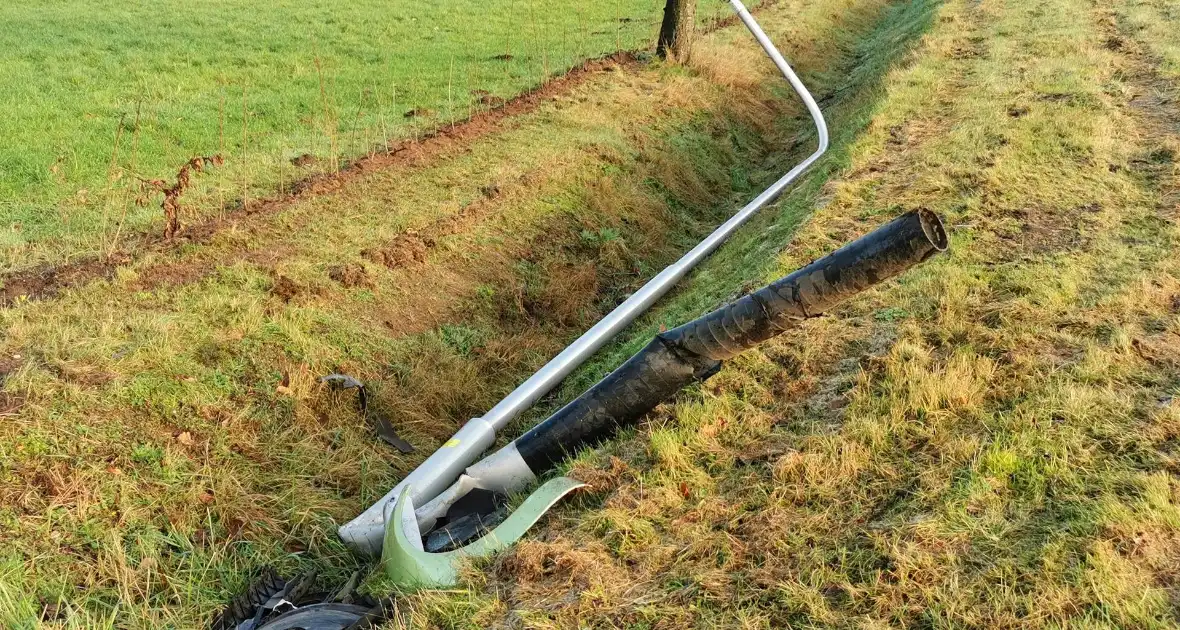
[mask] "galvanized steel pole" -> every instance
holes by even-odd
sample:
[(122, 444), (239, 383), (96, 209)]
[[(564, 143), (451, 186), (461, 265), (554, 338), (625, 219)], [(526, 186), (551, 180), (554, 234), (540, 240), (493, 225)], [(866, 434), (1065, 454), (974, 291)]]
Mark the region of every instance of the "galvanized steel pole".
[(495, 433), (536, 402), (671, 289), (694, 267), (713, 252), (756, 213), (779, 196), (826, 151), (829, 145), (829, 136), (825, 121), (817, 103), (790, 66), (740, 0), (729, 0), (736, 13), (801, 99), (815, 125), (818, 143), (817, 150), (785, 174), (676, 262), (663, 270), (529, 378), (483, 416), (471, 420), (452, 438), (374, 505), (338, 531), (342, 539), (359, 551), (377, 554), (382, 543), (385, 506), (395, 499), (406, 485), (411, 485), (414, 502), (422, 506), (445, 489), (495, 441)]

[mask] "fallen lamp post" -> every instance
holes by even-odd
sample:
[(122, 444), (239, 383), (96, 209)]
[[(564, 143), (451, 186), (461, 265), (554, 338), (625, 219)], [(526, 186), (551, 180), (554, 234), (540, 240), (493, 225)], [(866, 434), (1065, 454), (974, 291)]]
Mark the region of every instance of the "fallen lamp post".
[(826, 151), (829, 145), (829, 133), (819, 106), (801, 81), (740, 0), (730, 0), (731, 6), (803, 103), (815, 126), (817, 149), (777, 180), (677, 261), (660, 272), (482, 416), (470, 419), (453, 436), (373, 505), (338, 530), (340, 538), (355, 551), (369, 555), (380, 555), (384, 538), (386, 519), (408, 486), (412, 489), (406, 496), (417, 504), (427, 504), (454, 482), (464, 471), (495, 443), (497, 432), (550, 391), (612, 338), (648, 309), (694, 267), (707, 257), (759, 211), (777, 198)]
[[(573, 454), (613, 437), (619, 430), (635, 425), (650, 411), (688, 385), (716, 375), (724, 361), (798, 326), (801, 321), (821, 315), (848, 299), (902, 273), (948, 247), (948, 239), (940, 219), (930, 211), (916, 209), (771, 284), (674, 329), (659, 334), (631, 358), (569, 404), (509, 444), (467, 469), (452, 486), (418, 511), (406, 485), (385, 518), (382, 564), (390, 581), (405, 590), (454, 587), (463, 561), (488, 556), (511, 546), (561, 498), (585, 484), (561, 475), (545, 482), (489, 533), (478, 527), (466, 529), (451, 551), (433, 552), (425, 550), (419, 522), (432, 526), (440, 520), (459, 522), (472, 515), (464, 500), (474, 495), (500, 496), (526, 489)], [(288, 582), (273, 576), (262, 580), (231, 604), (212, 627), (218, 630), (340, 630), (367, 627), (387, 614), (382, 603), (358, 605), (355, 593), (357, 576), (336, 595), (318, 603), (300, 604), (300, 595), (315, 580), (314, 574)]]
[[(532, 405), (655, 302), (763, 207), (775, 200), (829, 148), (828, 131), (819, 106), (740, 0), (729, 0), (736, 13), (798, 95), (815, 124), (819, 147), (672, 265), (658, 274), (483, 416), (471, 420), (384, 497), (339, 530), (340, 538), (357, 552), (380, 556), (390, 580), (404, 588), (443, 588), (455, 585), (461, 561), (492, 554), (511, 546), (558, 500), (584, 484), (567, 477), (552, 477), (533, 492), (509, 515), (505, 495), (527, 489), (574, 453), (609, 439), (687, 386), (715, 375), (725, 360), (793, 328), (804, 319), (819, 316), (849, 298), (911, 268), (947, 247), (947, 236), (939, 217), (926, 210), (912, 211), (752, 294), (658, 336), (629, 360), (569, 404), (503, 448), (476, 462), (495, 442), (496, 432)], [(255, 605), (259, 613), (246, 620), (232, 605), (214, 627), (239, 630), (339, 630), (364, 627), (384, 614), (378, 605), (363, 615), (352, 601), (355, 583), (341, 589), (348, 597), (331, 597), (318, 603), (297, 604), (286, 597), (292, 586), (277, 582), (247, 595), (239, 609)], [(274, 618), (265, 612), (282, 604), (294, 607)], [(428, 549), (421, 532), (427, 532)]]

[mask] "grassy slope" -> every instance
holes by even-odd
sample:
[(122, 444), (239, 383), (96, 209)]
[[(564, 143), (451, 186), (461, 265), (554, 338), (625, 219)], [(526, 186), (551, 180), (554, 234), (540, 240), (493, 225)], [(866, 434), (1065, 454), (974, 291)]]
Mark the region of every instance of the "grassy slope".
[[(383, 141), (463, 118), (480, 108), (478, 89), (506, 99), (585, 59), (619, 49), (649, 45), (660, 16), (655, 0), (625, 0), (580, 4), (564, 11), (534, 0), (432, 3), (418, 0), (339, 2), (292, 0), (262, 4), (243, 0), (104, 3), (101, 10), (80, 0), (39, 0), (0, 6), (0, 111), (0, 138), (0, 269), (21, 268), (42, 260), (56, 261), (111, 245), (122, 214), (128, 212), (122, 235), (160, 228), (159, 198), (140, 208), (133, 204), (135, 177), (173, 179), (179, 166), (193, 156), (224, 153), (229, 161), (186, 196), (192, 221), (233, 204), (248, 186), (256, 195), (297, 176), (333, 167), (336, 158), (357, 156)], [(319, 166), (294, 168), (287, 161), (304, 153), (319, 157)], [(402, 114), (414, 108), (433, 110), (431, 115), (406, 120)]]
[[(581, 380), (586, 383), (662, 323), (673, 323), (824, 252), (909, 207), (931, 206), (955, 225), (953, 253), (786, 339), (743, 357), (703, 387), (664, 407), (642, 430), (573, 466), (598, 492), (563, 507), (535, 538), (470, 578), (471, 590), (404, 597), (398, 607), (411, 627), (606, 627), (1171, 626), (1179, 545), (1174, 443), (1178, 430), (1180, 261), (1174, 256), (1177, 152), (1174, 66), (1156, 64), (1177, 46), (1167, 3), (1120, 4), (1113, 10), (1054, 0), (1006, 2), (901, 5), (883, 14), (877, 2), (785, 3), (765, 19), (830, 108), (837, 146), (813, 177), (749, 230)], [(415, 463), (373, 444), (347, 406), (314, 390), (313, 375), (339, 367), (381, 384), (379, 400), (416, 444), (428, 450), (466, 416), (483, 408), (649, 270), (793, 159), (776, 148), (804, 124), (757, 87), (767, 76), (734, 76), (728, 30), (703, 49), (695, 72), (649, 70), (614, 74), (466, 153), (407, 173), (376, 174), (339, 193), (308, 201), (208, 246), (135, 262), (116, 278), (52, 301), (3, 311), (3, 357), (21, 355), (4, 391), (29, 397), (19, 415), (0, 426), (0, 623), (31, 626), (47, 602), (60, 602), (58, 626), (189, 627), (266, 560), (290, 567), (313, 560), (338, 580), (353, 566), (330, 530)], [(457, 215), (467, 223), (441, 237), (421, 267), (386, 270), (360, 253)], [(911, 37), (929, 27), (916, 51), (878, 87), (873, 77)], [(342, 288), (326, 275), (339, 262), (365, 265), (369, 284)], [(178, 284), (152, 285), (153, 274), (187, 266), (208, 271)], [(777, 248), (816, 204), (821, 207), (776, 258)], [(455, 299), (406, 302), (439, 286)], [(502, 191), (481, 201), (487, 182)]]
[[(890, 72), (867, 131), (847, 150), (848, 165), (820, 193), (787, 200), (784, 214), (817, 202), (818, 208), (762, 278), (776, 277), (904, 209), (925, 206), (942, 213), (954, 228), (952, 252), (827, 318), (737, 360), (706, 385), (667, 406), (629, 439), (581, 457), (572, 470), (597, 486), (597, 493), (559, 511), (546, 530), (469, 579), (473, 594), (423, 594), (402, 601), (403, 622), (414, 627), (894, 627), (1175, 627), (1180, 596), (1180, 452), (1180, 256), (1176, 255), (1180, 133), (1175, 49), (1180, 40), (1174, 8), (1163, 2), (1078, 3), (1061, 0), (947, 1), (907, 66)], [(695, 311), (698, 292), (714, 294), (733, 285), (711, 279), (743, 252), (757, 252), (761, 240), (753, 234), (699, 274), (677, 300), (652, 317)]]
[[(263, 563), (320, 565), (327, 580), (342, 580), (357, 563), (335, 540), (334, 527), (378, 496), (466, 419), (487, 407), (615, 302), (782, 169), (780, 151), (805, 124), (795, 103), (765, 89), (769, 68), (748, 41), (732, 48), (733, 30), (702, 49), (696, 70), (640, 66), (601, 75), (495, 134), (415, 166), (368, 174), (335, 191), (242, 222), (203, 245), (146, 255), (120, 268), (117, 276), (54, 299), (2, 310), (5, 419), (0, 434), (0, 624), (27, 628), (54, 604), (48, 623), (101, 627), (191, 627), (207, 617)], [(840, 2), (836, 11), (812, 8), (798, 26), (817, 33), (786, 48), (807, 76), (822, 86), (844, 29), (864, 27), (879, 3)], [(377, 401), (421, 452), (405, 458), (378, 444), (354, 415), (349, 398), (329, 396), (315, 385), (314, 375), (338, 370), (354, 373), (378, 386)], [(374, 251), (413, 251), (419, 242), (422, 260), (387, 268)], [(331, 278), (341, 264), (355, 273), (345, 284)]]

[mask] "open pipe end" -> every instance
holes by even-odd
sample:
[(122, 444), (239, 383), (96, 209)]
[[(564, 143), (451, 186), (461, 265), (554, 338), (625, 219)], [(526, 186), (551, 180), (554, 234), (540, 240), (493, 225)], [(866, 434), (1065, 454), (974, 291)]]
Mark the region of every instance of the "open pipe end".
[(942, 221), (940, 217), (932, 211), (922, 208), (917, 211), (922, 229), (927, 238), (937, 251), (946, 251), (949, 245), (949, 240)]

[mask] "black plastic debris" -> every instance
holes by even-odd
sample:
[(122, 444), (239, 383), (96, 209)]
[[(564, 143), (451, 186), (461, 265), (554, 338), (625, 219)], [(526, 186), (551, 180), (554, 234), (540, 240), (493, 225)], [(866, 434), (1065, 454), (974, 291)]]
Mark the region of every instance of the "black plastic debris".
[(399, 436), (389, 419), (382, 414), (369, 411), (367, 391), (365, 385), (354, 377), (343, 374), (331, 374), (320, 378), (321, 381), (339, 389), (356, 389), (358, 393), (358, 407), (363, 417), (367, 419), (374, 428), (379, 438), (397, 449), (401, 452), (406, 454), (414, 452), (415, 448)]
[(257, 615), (272, 598), (286, 589), (288, 583), (271, 567), (267, 566), (263, 568), (260, 576), (241, 594), (233, 599), (222, 612), (216, 616), (211, 626), (211, 630), (252, 630), (257, 627), (258, 620)]
[(459, 548), (489, 532), (502, 522), (508, 515), (508, 496), (484, 489), (476, 488), (456, 501), (448, 510), (445, 516), (439, 520), (435, 528), (424, 537), (424, 549), (429, 552), (444, 552)]

